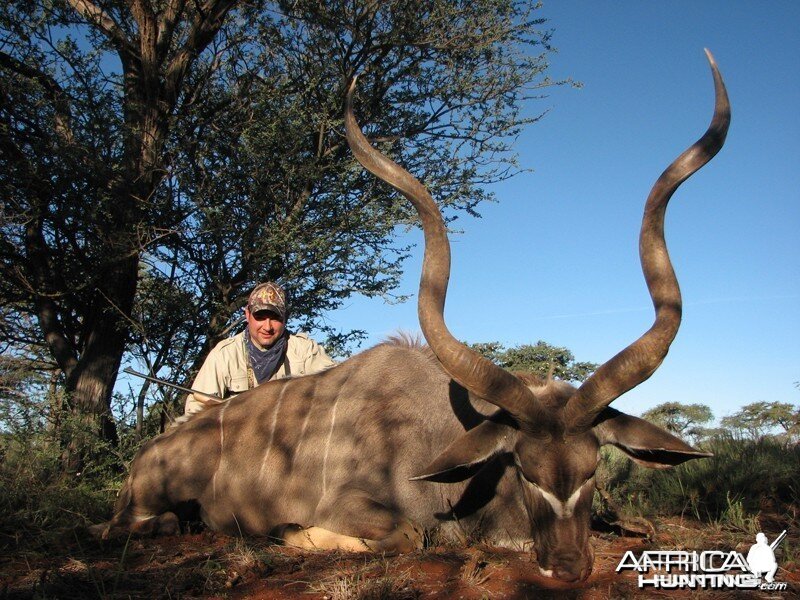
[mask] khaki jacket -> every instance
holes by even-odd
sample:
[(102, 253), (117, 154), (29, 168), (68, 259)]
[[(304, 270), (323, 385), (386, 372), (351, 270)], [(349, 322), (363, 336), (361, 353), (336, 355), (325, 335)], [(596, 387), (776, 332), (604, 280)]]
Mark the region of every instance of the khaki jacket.
[[(256, 386), (245, 347), (246, 330), (217, 344), (210, 352), (192, 384), (192, 389), (227, 399)], [(336, 364), (326, 353), (322, 347), (304, 333), (289, 334), (285, 360), (279, 367), (271, 380), (314, 373), (328, 368)], [(202, 410), (204, 404), (189, 393), (185, 403), (185, 414), (189, 415)]]

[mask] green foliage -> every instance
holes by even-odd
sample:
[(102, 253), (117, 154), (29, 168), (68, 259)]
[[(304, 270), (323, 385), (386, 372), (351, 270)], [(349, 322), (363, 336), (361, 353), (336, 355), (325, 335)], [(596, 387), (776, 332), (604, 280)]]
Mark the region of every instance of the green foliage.
[(103, 19), (93, 18), (89, 5), (61, 0), (11, 0), (0, 4), (0, 186), (6, 201), (0, 221), (0, 336), (21, 356), (61, 368), (76, 411), (108, 413), (119, 365), (132, 361), (167, 379), (187, 383), (212, 345), (235, 330), (247, 293), (258, 280), (281, 280), (289, 292), (293, 317), (290, 327), (326, 334), (341, 352), (364, 333), (335, 331), (323, 317), (354, 293), (394, 300), (408, 248), (396, 242), (395, 231), (416, 221), (409, 206), (355, 163), (342, 136), (342, 108), (345, 89), (353, 75), (360, 74), (355, 112), (369, 137), (425, 182), (451, 221), (493, 197), (482, 187), (518, 172), (512, 141), (540, 115), (521, 113), (522, 101), (557, 83), (546, 76), (551, 33), (537, 16), (538, 5), (512, 0), (281, 1), (250, 3), (229, 0), (151, 4), (145, 11), (120, 0), (102, 2)]
[[(130, 463), (139, 445), (132, 428), (121, 426), (119, 443), (115, 446), (101, 439), (90, 422), (67, 411), (50, 411), (54, 399), (46, 397), (28, 397), (25, 404), (26, 418), (9, 418), (6, 411), (0, 435), (0, 548), (16, 549), (22, 547), (43, 549), (53, 540), (69, 534), (76, 527), (86, 526), (107, 519), (117, 490), (126, 474), (118, 465)], [(75, 438), (86, 440), (86, 460), (82, 472), (65, 475), (63, 468), (65, 441)]]
[(681, 437), (688, 436), (700, 440), (708, 431), (701, 426), (713, 420), (713, 413), (707, 405), (701, 404), (694, 404), (688, 405), (675, 402), (668, 402), (659, 405), (643, 413), (641, 417)]
[(48, 387), (56, 381), (37, 368), (36, 362), (24, 357), (0, 355), (0, 431), (6, 431), (12, 428), (32, 428), (42, 426), (46, 415), (41, 409), (41, 404), (38, 399), (42, 398), (47, 392)]
[(741, 498), (734, 500), (729, 492), (726, 497), (727, 505), (722, 512), (719, 522), (722, 526), (754, 535), (761, 530), (757, 517), (748, 513), (745, 509)]
[(738, 439), (730, 435), (712, 438), (701, 449), (714, 453), (713, 457), (692, 460), (672, 469), (654, 470), (637, 466), (617, 449), (603, 448), (600, 478), (616, 502), (635, 514), (647, 516), (689, 515), (706, 521), (734, 523), (746, 528), (748, 519), (759, 511), (762, 502), (769, 501), (778, 505), (796, 503), (800, 489), (800, 446), (787, 444), (780, 440), (766, 437), (758, 440)]
[(504, 357), (506, 352), (504, 346), (498, 342), (487, 342), (485, 343), (479, 343), (469, 344), (470, 348), (489, 360), (499, 365), (503, 366)]
[(721, 426), (740, 431), (753, 440), (778, 431), (789, 440), (800, 440), (800, 407), (788, 403), (772, 402), (755, 402), (745, 406), (732, 415), (721, 418)]
[(539, 341), (534, 345), (525, 344), (506, 349), (500, 342), (493, 342), (470, 344), (471, 348), (483, 356), (507, 370), (531, 373), (544, 378), (551, 374), (555, 377), (566, 381), (581, 382), (588, 378), (598, 365), (587, 362), (577, 362), (569, 349), (562, 347), (553, 346), (543, 341)]

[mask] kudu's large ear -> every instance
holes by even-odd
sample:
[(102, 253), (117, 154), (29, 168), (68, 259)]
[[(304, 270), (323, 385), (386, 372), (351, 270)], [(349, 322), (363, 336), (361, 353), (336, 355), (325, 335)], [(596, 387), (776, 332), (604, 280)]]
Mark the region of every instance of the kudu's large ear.
[(713, 454), (697, 450), (659, 427), (642, 419), (622, 413), (612, 408), (606, 408), (597, 419), (594, 430), (602, 444), (612, 444), (619, 448), (637, 463), (645, 467), (662, 469), (677, 465), (692, 459), (713, 456)]
[(495, 456), (501, 453), (511, 451), (516, 435), (516, 429), (507, 424), (495, 421), (487, 420), (457, 438), (429, 465), (423, 470), (422, 474), (410, 478), (411, 481), (424, 480), (442, 482), (451, 482), (462, 481), (475, 474), (477, 468)]

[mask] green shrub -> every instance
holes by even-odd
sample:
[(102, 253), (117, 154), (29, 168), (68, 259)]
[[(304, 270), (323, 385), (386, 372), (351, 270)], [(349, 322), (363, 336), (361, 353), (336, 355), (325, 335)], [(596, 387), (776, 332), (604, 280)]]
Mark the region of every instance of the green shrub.
[[(63, 415), (57, 429), (40, 420), (26, 420), (24, 424), (6, 422), (7, 429), (0, 433), (0, 548), (38, 547), (43, 546), (72, 529), (108, 519), (117, 492), (125, 475), (125, 465), (129, 462), (139, 445), (130, 429), (123, 426), (119, 443), (116, 447), (100, 440), (95, 431), (88, 427), (83, 420)], [(73, 439), (74, 435), (89, 442), (83, 470), (77, 474), (65, 474), (62, 461), (63, 440)]]
[(672, 469), (660, 470), (647, 469), (636, 465), (616, 449), (603, 449), (600, 477), (606, 489), (617, 503), (632, 514), (650, 516), (690, 515), (705, 521), (721, 521), (747, 528), (748, 516), (757, 513), (765, 500), (779, 505), (795, 501), (800, 490), (800, 447), (769, 436), (758, 440), (739, 439), (726, 434), (710, 439), (702, 449), (713, 453), (714, 457), (692, 460)]

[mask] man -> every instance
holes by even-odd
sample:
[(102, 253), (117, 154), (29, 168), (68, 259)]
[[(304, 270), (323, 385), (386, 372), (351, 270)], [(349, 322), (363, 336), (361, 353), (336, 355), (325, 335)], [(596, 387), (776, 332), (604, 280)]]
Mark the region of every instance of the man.
[[(335, 364), (327, 355), (323, 348), (303, 333), (291, 334), (285, 327), (287, 315), (285, 292), (281, 287), (271, 281), (256, 286), (251, 293), (244, 311), (248, 327), (242, 332), (219, 343), (211, 350), (192, 385), (192, 389), (223, 398), (229, 398), (269, 380), (313, 373), (329, 368)], [(202, 395), (199, 400), (194, 394), (188, 394), (185, 405), (185, 414), (190, 415), (203, 409)]]
[(772, 583), (778, 567), (774, 554), (773, 547), (767, 544), (768, 540), (766, 536), (763, 532), (759, 532), (756, 537), (756, 544), (752, 545), (748, 553), (746, 560), (752, 573), (759, 577), (765, 575), (766, 582)]

